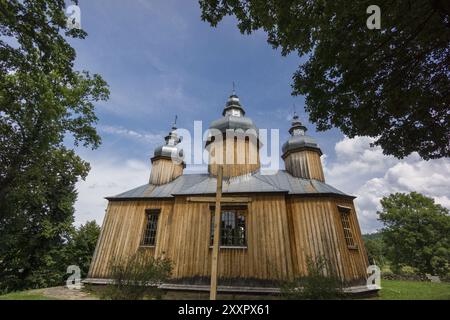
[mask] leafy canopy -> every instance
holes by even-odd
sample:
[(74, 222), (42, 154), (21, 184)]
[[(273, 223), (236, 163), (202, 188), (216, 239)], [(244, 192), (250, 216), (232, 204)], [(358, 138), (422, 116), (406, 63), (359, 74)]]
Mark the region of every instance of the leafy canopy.
[(409, 194), (396, 193), (384, 198), (381, 200), (382, 210), (379, 214), (379, 220), (383, 222), (384, 226), (383, 231), (383, 240), (385, 244), (386, 255), (395, 270), (399, 270), (404, 266), (411, 266), (418, 269), (418, 272), (442, 275), (446, 275), (450, 270), (450, 219), (449, 210), (439, 205), (434, 203), (434, 200), (418, 193), (413, 192)]
[(87, 34), (81, 30), (67, 30), (65, 13), (65, 0), (10, 0), (0, 2), (0, 244), (0, 291), (16, 290), (31, 287), (37, 287), (60, 283), (64, 258), (61, 250), (68, 240), (73, 229), (73, 205), (76, 199), (75, 183), (81, 178), (85, 178), (90, 166), (63, 142), (73, 140), (75, 145), (97, 148), (101, 142), (94, 126), (97, 120), (94, 109), (95, 102), (107, 99), (109, 94), (106, 82), (98, 75), (83, 71), (74, 70), (75, 51), (68, 42), (68, 38), (83, 39)]
[(261, 28), (268, 33), (268, 43), (275, 48), (280, 48), (283, 56), (295, 51), (298, 55), (307, 57), (306, 63), (302, 64), (293, 76), (293, 95), (306, 95), (306, 109), (312, 122), (316, 123), (318, 130), (325, 130), (336, 127), (349, 137), (368, 136), (376, 138), (375, 145), (380, 145), (385, 153), (401, 158), (417, 151), (425, 160), (450, 156), (450, 3), (446, 0), (411, 1), (395, 1), (381, 0), (376, 3), (381, 9), (381, 30), (369, 30), (366, 25), (367, 17), (366, 10), (374, 1), (322, 0), (199, 0), (203, 19), (215, 27), (225, 16), (232, 15), (237, 18), (239, 31), (248, 34)]
[(86, 278), (88, 273), (91, 262), (92, 256), (93, 256), (100, 233), (100, 228), (96, 221), (92, 220), (85, 223), (75, 230), (72, 235), (68, 244), (65, 249), (67, 252), (67, 265), (76, 265), (80, 267), (81, 273), (81, 278)]

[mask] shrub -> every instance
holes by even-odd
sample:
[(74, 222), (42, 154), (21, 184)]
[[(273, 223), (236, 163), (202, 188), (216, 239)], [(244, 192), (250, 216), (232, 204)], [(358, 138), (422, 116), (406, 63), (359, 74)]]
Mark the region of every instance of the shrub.
[(285, 298), (290, 299), (322, 300), (331, 300), (344, 298), (343, 283), (328, 260), (322, 256), (317, 257), (319, 258), (313, 259), (307, 256), (307, 265), (308, 275), (286, 283), (281, 288), (281, 293)]
[(114, 300), (141, 300), (146, 296), (153, 298), (160, 298), (162, 292), (157, 286), (166, 281), (170, 277), (172, 270), (172, 264), (169, 259), (161, 258), (147, 257), (144, 255), (137, 253), (125, 259), (114, 259), (110, 265), (110, 276), (114, 283), (109, 285), (102, 294), (102, 298)]

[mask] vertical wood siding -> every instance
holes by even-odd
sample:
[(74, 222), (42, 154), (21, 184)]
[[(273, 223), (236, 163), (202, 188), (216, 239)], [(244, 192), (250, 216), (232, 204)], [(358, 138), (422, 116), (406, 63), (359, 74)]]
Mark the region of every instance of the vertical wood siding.
[(307, 179), (315, 179), (324, 182), (325, 180), (321, 161), (320, 156), (318, 152), (307, 150), (296, 152), (291, 153), (284, 159), (285, 163), (286, 170), (294, 176)]
[[(311, 198), (291, 197), (287, 202), (289, 219), (292, 225), (292, 230), (290, 234), (293, 251), (294, 267), (296, 274), (304, 276), (307, 272), (307, 257), (316, 258), (320, 256), (326, 257), (335, 268), (340, 277), (348, 281), (352, 281), (365, 278), (368, 262), (361, 234), (354, 207), (352, 201), (330, 198), (326, 199), (322, 198)], [(350, 215), (350, 221), (357, 249), (349, 249), (345, 241), (343, 228), (340, 216), (337, 206), (342, 205), (352, 208)]]
[[(247, 248), (224, 248), (220, 250), (219, 263), (219, 277), (270, 280), (291, 279), (295, 276), (306, 275), (306, 256), (316, 257), (322, 255), (329, 259), (343, 279), (350, 280), (365, 278), (367, 264), (367, 259), (360, 231), (352, 201), (332, 198), (305, 197), (287, 197), (283, 195), (246, 195), (253, 199), (249, 204), (246, 220)], [(108, 266), (115, 257), (125, 257), (139, 250), (155, 257), (164, 256), (171, 259), (174, 265), (173, 278), (209, 277), (211, 264), (210, 231), (211, 218), (210, 203), (190, 202), (184, 197), (178, 197), (174, 200), (122, 201), (112, 201), (109, 205), (89, 274), (90, 278), (108, 278)], [(145, 220), (145, 209), (161, 208), (158, 224), (156, 247), (140, 247)], [(358, 245), (358, 250), (350, 250), (346, 244), (337, 205), (342, 205), (352, 208), (350, 218), (355, 241)]]
[[(252, 140), (227, 138), (222, 141), (222, 149), (220, 149), (220, 143), (212, 142), (209, 148), (210, 155), (208, 169), (209, 173), (215, 176), (217, 175), (217, 165), (213, 160), (214, 158), (218, 163), (222, 158), (223, 168), (223, 177), (234, 177), (243, 175), (257, 171), (260, 167), (260, 159), (258, 149), (258, 143), (253, 142)], [(222, 156), (216, 156), (216, 152), (222, 152)]]
[(174, 162), (170, 159), (161, 158), (156, 160), (152, 163), (152, 167), (151, 171), (150, 180), (149, 179), (150, 184), (159, 185), (165, 184), (175, 179), (183, 174), (183, 164), (178, 164)]

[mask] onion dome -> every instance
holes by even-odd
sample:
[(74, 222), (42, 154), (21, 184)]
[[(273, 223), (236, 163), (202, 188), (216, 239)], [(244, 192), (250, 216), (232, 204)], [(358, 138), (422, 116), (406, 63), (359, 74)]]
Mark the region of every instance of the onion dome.
[(245, 117), (245, 111), (240, 103), (239, 97), (233, 92), (227, 101), (223, 111), (223, 117), (219, 119), (212, 122), (209, 129), (216, 129), (224, 133), (230, 129), (234, 130), (239, 128), (245, 132), (250, 129), (254, 130), (256, 137), (258, 133), (258, 130), (254, 123), (252, 119)]
[(291, 136), (287, 142), (283, 144), (282, 148), (283, 156), (284, 157), (289, 153), (308, 149), (318, 151), (321, 156), (322, 152), (315, 139), (307, 135), (306, 134), (307, 128), (303, 125), (299, 119), (298, 115), (295, 112), (294, 114), (291, 128), (288, 130)]
[(154, 157), (153, 155), (152, 161), (158, 158), (170, 158), (175, 161), (179, 163), (183, 162), (184, 154), (183, 150), (180, 148), (179, 143), (183, 140), (177, 135), (176, 119), (169, 134), (165, 138), (165, 144), (157, 147), (154, 152)]

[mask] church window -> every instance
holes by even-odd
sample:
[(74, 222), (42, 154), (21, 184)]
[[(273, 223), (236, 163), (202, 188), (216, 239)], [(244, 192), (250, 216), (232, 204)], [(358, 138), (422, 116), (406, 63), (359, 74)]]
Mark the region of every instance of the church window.
[(144, 246), (155, 246), (156, 244), (157, 227), (160, 211), (159, 209), (147, 209), (146, 212), (146, 216), (145, 227), (141, 245)]
[[(246, 210), (238, 208), (222, 208), (221, 213), (220, 243), (220, 247), (246, 247)], [(214, 209), (212, 209), (211, 219), (210, 240), (210, 245), (213, 245), (214, 235)]]
[(348, 248), (352, 249), (356, 249), (357, 245), (355, 243), (351, 226), (350, 221), (350, 216), (351, 210), (350, 208), (338, 206), (339, 211), (343, 228), (345, 240), (348, 247)]

